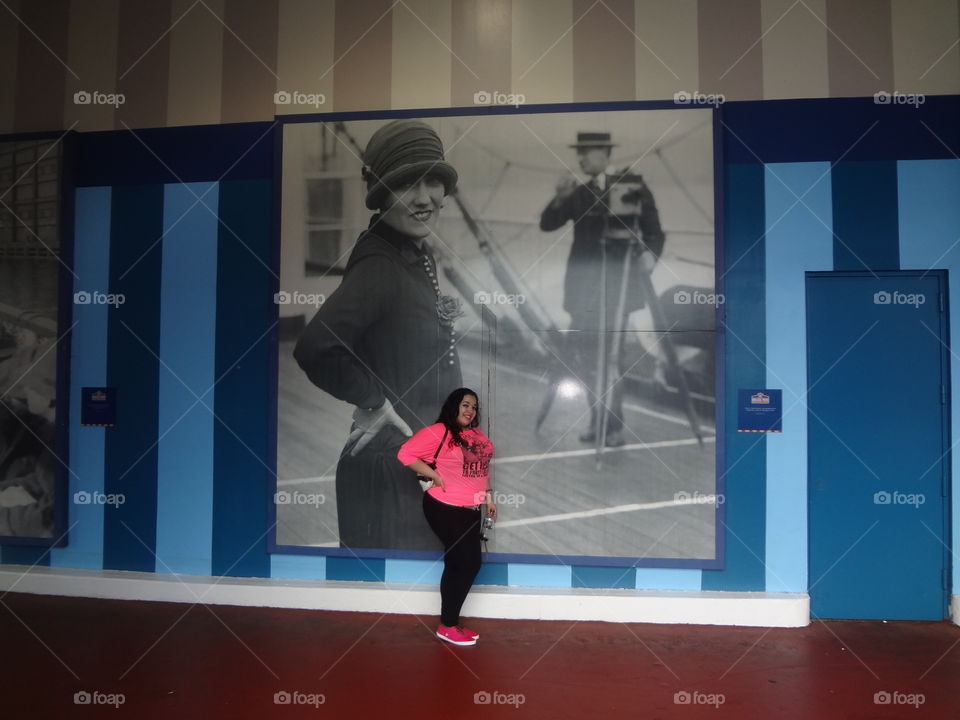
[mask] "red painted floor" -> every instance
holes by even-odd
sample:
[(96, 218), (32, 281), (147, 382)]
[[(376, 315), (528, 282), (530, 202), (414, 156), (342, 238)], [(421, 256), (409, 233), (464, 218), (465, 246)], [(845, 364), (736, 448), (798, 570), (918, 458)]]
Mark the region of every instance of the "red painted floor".
[[(459, 648), (443, 644), (432, 635), (436, 618), (59, 598), (10, 593), (0, 599), (3, 677), (2, 718), (122, 717), (141, 718), (474, 718), (622, 718), (801, 719), (858, 718), (960, 718), (960, 627), (945, 623), (818, 622), (803, 630), (630, 624), (480, 620), (468, 624), (483, 635), (477, 647)], [(86, 692), (91, 704), (75, 704), (77, 692)], [(277, 693), (289, 693), (290, 704), (275, 704)]]

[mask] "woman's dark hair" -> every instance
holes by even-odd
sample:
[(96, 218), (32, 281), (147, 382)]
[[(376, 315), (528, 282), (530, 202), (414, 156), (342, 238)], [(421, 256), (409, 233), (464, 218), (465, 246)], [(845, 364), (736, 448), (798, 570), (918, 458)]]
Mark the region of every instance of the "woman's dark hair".
[(480, 422), (479, 395), (470, 388), (457, 388), (447, 397), (441, 408), (437, 422), (444, 424), (452, 436), (452, 442), (462, 446), (467, 445), (460, 436), (461, 428), (457, 420), (459, 412), (459, 406), (465, 396), (470, 395), (477, 399), (477, 409), (470, 426), (472, 428), (478, 426)]

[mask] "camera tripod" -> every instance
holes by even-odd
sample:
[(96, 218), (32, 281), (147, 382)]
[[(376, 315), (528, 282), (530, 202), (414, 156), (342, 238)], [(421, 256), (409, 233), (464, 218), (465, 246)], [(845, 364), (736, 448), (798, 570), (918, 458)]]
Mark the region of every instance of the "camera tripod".
[[(594, 427), (596, 464), (598, 470), (602, 465), (602, 456), (608, 435), (609, 415), (607, 405), (617, 385), (624, 378), (619, 362), (628, 315), (626, 308), (627, 293), (632, 265), (646, 249), (640, 241), (639, 215), (617, 216), (617, 223), (612, 227), (608, 216), (600, 242), (601, 253), (599, 322)], [(676, 376), (679, 390), (691, 429), (701, 448), (704, 444), (699, 422), (683, 369), (680, 364), (672, 338), (651, 279), (651, 273), (642, 267), (638, 267), (636, 279), (650, 309), (654, 328), (663, 332), (662, 344), (667, 363)], [(611, 247), (623, 247), (623, 261), (617, 289), (617, 300), (611, 325), (613, 336), (609, 350), (606, 336), (607, 328), (607, 300), (609, 253)]]

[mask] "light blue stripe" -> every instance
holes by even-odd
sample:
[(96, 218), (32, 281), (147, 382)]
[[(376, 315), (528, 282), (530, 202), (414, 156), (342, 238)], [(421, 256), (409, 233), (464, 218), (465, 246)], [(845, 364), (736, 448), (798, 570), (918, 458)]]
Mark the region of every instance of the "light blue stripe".
[(326, 556), (300, 555), (290, 555), (270, 554), (270, 578), (277, 578), (317, 580), (326, 580)]
[(386, 559), (385, 582), (439, 584), (443, 569), (443, 561), (441, 557), (434, 561), (395, 559)]
[(636, 589), (667, 590), (693, 590), (698, 591), (702, 589), (702, 571), (698, 569), (639, 568), (636, 568)]
[(768, 388), (782, 388), (784, 409), (782, 433), (767, 435), (767, 479), (765, 587), (768, 592), (806, 592), (808, 581), (808, 492), (807, 459), (805, 271), (828, 271), (833, 269), (832, 206), (830, 164), (825, 162), (774, 164), (765, 166), (766, 230), (766, 355)]
[[(67, 547), (51, 549), (50, 566), (90, 569), (103, 569), (103, 549), (104, 505), (74, 503), (75, 494), (81, 491), (102, 492), (104, 488), (105, 436), (109, 429), (80, 426), (81, 388), (105, 386), (107, 381), (107, 315), (111, 306), (104, 304), (74, 304), (71, 338), (71, 378), (69, 422), (69, 454), (70, 462), (67, 527), (70, 527)], [(74, 292), (109, 292), (109, 248), (111, 221), (111, 188), (107, 187), (77, 188), (75, 195), (74, 252)]]
[(519, 563), (508, 563), (508, 585), (513, 586), (536, 587), (572, 587), (572, 566), (556, 565), (543, 565)]
[(213, 507), (213, 394), (209, 392), (214, 384), (218, 217), (196, 201), (199, 195), (210, 209), (218, 206), (218, 185), (214, 183), (168, 184), (164, 190), (159, 371), (156, 573), (211, 574)]
[[(949, 310), (951, 358), (951, 369), (956, 370), (960, 364), (960, 288), (953, 283), (960, 275), (960, 167), (960, 161), (954, 160), (898, 161), (898, 178), (900, 257), (902, 269), (948, 269), (950, 306)], [(952, 548), (954, 552), (952, 594), (960, 594), (960, 564), (957, 560), (956, 550), (960, 545), (960, 464), (954, 447), (952, 477)], [(952, 445), (960, 436), (960, 381), (956, 372), (951, 372), (951, 401)]]

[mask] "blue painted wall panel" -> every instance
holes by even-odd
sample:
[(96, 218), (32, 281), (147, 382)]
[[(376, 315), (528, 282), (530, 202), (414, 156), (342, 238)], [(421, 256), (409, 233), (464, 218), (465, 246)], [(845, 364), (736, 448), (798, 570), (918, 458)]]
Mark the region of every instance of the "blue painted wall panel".
[[(953, 158), (944, 160), (918, 161), (903, 161), (898, 164), (899, 223), (901, 264), (904, 269), (919, 269), (938, 268), (947, 269), (950, 282), (960, 276), (960, 164), (960, 160)], [(960, 596), (960, 563), (956, 559), (956, 549), (960, 540), (960, 469), (954, 455), (951, 480), (952, 494), (951, 514), (952, 520), (952, 537), (941, 539), (954, 550), (952, 593)], [(949, 296), (949, 334), (953, 369), (958, 366), (957, 354), (960, 349), (960, 291), (951, 286)], [(960, 383), (954, 379), (951, 384), (951, 423), (954, 439), (960, 429)]]
[(273, 302), (273, 276), (270, 269), (273, 185), (269, 180), (233, 180), (220, 183), (216, 292), (216, 346), (214, 404), (214, 465), (212, 570), (214, 574), (269, 577), (270, 562), (267, 550), (269, 481), (272, 471), (267, 465), (267, 408), (270, 392), (269, 354), (273, 351), (270, 332), (275, 324), (276, 308)]
[(702, 590), (764, 590), (765, 520), (766, 498), (765, 441), (762, 435), (737, 433), (737, 388), (762, 387), (765, 382), (765, 250), (764, 171), (761, 165), (729, 165), (726, 170), (726, 238), (724, 278), (725, 345), (726, 439), (726, 465), (723, 471), (725, 501), (722, 518), (726, 549), (724, 571), (702, 570)]
[(832, 270), (834, 246), (832, 231), (831, 168), (828, 162), (765, 165), (766, 229), (766, 388), (783, 388), (783, 433), (767, 435), (766, 475), (768, 479), (766, 517), (766, 590), (779, 592), (807, 592), (807, 378), (806, 355), (805, 270)]
[(572, 567), (560, 565), (543, 565), (520, 563), (509, 563), (507, 567), (507, 584), (513, 586), (544, 587), (572, 587)]
[(341, 557), (329, 556), (326, 563), (326, 580), (384, 582), (386, 575), (386, 560), (381, 558), (369, 558)]
[(142, 185), (114, 187), (111, 211), (109, 292), (123, 298), (123, 303), (108, 309), (108, 363), (107, 384), (117, 388), (118, 401), (117, 426), (106, 433), (105, 494), (124, 498), (123, 504), (104, 507), (104, 567), (110, 569), (153, 572), (155, 567), (158, 412), (161, 248), (163, 225), (163, 185)]
[(164, 233), (162, 247), (161, 321), (158, 426), (157, 572), (207, 574), (211, 572), (213, 464), (213, 398), (216, 325), (216, 289), (218, 218), (218, 183), (166, 185), (164, 200)]
[[(80, 427), (80, 388), (107, 386), (107, 339), (109, 306), (101, 304), (74, 304), (72, 309), (74, 326), (71, 332), (71, 348), (70, 459), (71, 469), (68, 492), (68, 546), (51, 550), (51, 566), (99, 569), (103, 566), (103, 505), (89, 503), (79, 504), (74, 502), (76, 492), (103, 492), (106, 428)], [(74, 259), (74, 293), (97, 291), (107, 294), (109, 286), (111, 204), (112, 192), (110, 187), (78, 188), (75, 197)]]
[(898, 235), (896, 162), (892, 161), (844, 162), (834, 165), (832, 176), (832, 191), (834, 246), (834, 258), (833, 265), (835, 270), (863, 271), (899, 270), (899, 239)]
[(271, 554), (270, 559), (270, 577), (275, 578), (303, 579), (308, 580), (326, 580), (326, 557), (313, 555), (289, 555)]

